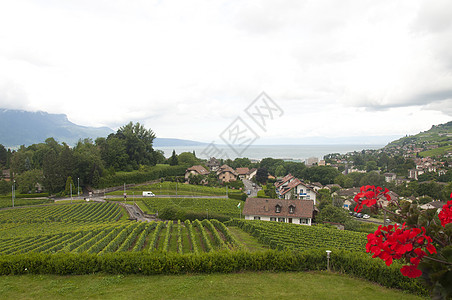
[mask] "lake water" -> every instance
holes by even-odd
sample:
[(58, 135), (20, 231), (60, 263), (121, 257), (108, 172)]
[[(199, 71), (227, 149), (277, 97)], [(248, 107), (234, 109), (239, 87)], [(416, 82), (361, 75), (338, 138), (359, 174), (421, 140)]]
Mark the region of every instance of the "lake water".
[(383, 145), (252, 145), (246, 149), (244, 148), (232, 149), (226, 145), (211, 145), (213, 144), (205, 146), (192, 146), (170, 147), (155, 147), (155, 149), (164, 151), (165, 158), (171, 156), (173, 150), (175, 150), (177, 154), (184, 152), (191, 152), (195, 151), (196, 156), (200, 158), (207, 159), (213, 156), (213, 157), (226, 159), (227, 158), (234, 159), (238, 157), (245, 157), (258, 160), (269, 157), (274, 158), (300, 161), (304, 161), (308, 158), (315, 157), (321, 159), (327, 154), (336, 153), (344, 154), (348, 152), (359, 151), (366, 149), (379, 149), (385, 146)]

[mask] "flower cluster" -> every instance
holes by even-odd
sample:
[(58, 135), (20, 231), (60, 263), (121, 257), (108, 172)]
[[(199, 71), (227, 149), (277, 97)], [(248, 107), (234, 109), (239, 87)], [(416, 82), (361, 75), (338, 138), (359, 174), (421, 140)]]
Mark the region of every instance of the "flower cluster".
[(360, 189), (360, 193), (359, 193), (354, 197), (354, 201), (358, 203), (355, 207), (355, 212), (360, 212), (362, 209), (364, 205), (370, 207), (376, 204), (378, 199), (383, 196), (384, 197), (389, 201), (391, 200), (391, 199), (390, 195), (386, 194), (390, 191), (386, 188), (384, 189), (380, 187), (370, 186), (372, 185), (365, 185), (367, 186), (362, 186)]
[[(447, 202), (447, 204), (443, 206), (441, 211), (438, 215), (439, 218), (441, 222), (441, 224), (444, 228), (446, 225), (447, 224), (452, 223), (452, 200), (451, 200)], [(451, 192), (450, 198), (452, 198), (452, 194)]]
[(372, 252), (374, 258), (377, 257), (384, 260), (387, 266), (391, 265), (394, 259), (403, 259), (410, 264), (401, 268), (401, 273), (405, 276), (412, 278), (421, 276), (422, 272), (417, 268), (422, 258), (428, 254), (421, 248), (425, 248), (430, 254), (436, 253), (436, 248), (431, 244), (433, 239), (425, 234), (425, 229), (423, 226), (421, 229), (417, 228), (408, 229), (404, 224), (400, 227), (397, 225), (379, 226), (376, 232), (367, 236), (368, 240), (366, 247), (366, 252)]

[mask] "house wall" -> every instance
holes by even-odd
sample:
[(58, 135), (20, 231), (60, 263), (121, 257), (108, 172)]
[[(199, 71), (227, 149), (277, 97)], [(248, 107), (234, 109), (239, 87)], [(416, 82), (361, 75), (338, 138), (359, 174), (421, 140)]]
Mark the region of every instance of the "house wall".
[(185, 173), (185, 178), (187, 181), (191, 173), (194, 177), (194, 175), (198, 175), (198, 173), (196, 171), (192, 170), (190, 171)]
[[(279, 218), (284, 218), (284, 223), (289, 223), (288, 217), (284, 216), (271, 216), (273, 217), (267, 216), (262, 216), (246, 215), (245, 218), (245, 220), (254, 220), (256, 216), (257, 217), (260, 217), (260, 220), (263, 221), (274, 221), (270, 219), (275, 217), (277, 222)], [(292, 223), (295, 224), (302, 225), (306, 225), (311, 226), (312, 222), (311, 218), (292, 218)]]
[(236, 178), (232, 173), (228, 172), (223, 172), (219, 174), (219, 180), (223, 181), (221, 182), (226, 182), (235, 181), (236, 179)]
[(293, 190), (288, 192), (284, 195), (284, 199), (290, 199), (290, 198), (293, 193), (293, 198), (300, 199), (309, 200), (313, 200), (315, 206), (316, 204), (316, 194), (314, 190), (306, 187), (306, 186), (299, 184), (301, 185), (296, 186)]

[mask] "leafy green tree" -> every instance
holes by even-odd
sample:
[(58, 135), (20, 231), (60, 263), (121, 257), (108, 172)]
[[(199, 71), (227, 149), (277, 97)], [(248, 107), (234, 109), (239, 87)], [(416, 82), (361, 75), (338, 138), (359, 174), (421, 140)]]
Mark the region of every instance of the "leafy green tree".
[(116, 170), (125, 170), (127, 166), (129, 157), (126, 150), (126, 139), (121, 139), (117, 137), (112, 133), (107, 139), (101, 138), (96, 139), (95, 143), (99, 148), (102, 160), (105, 162), (105, 166), (108, 168), (112, 167)]
[(145, 165), (155, 165), (154, 149), (152, 147), (155, 136), (154, 132), (150, 129), (146, 129), (139, 123), (134, 124), (131, 122), (126, 125), (119, 128), (115, 136), (120, 139), (125, 140), (126, 152), (128, 156), (129, 163), (133, 166), (134, 169), (138, 169), (140, 164)]
[(17, 176), (16, 181), (17, 179), (17, 189), (19, 193), (33, 193), (38, 183), (42, 184), (44, 179), (43, 173), (42, 170), (34, 169), (32, 170), (26, 171), (21, 174)]
[(169, 165), (173, 166), (178, 165), (178, 158), (174, 149), (170, 158), (168, 160)]
[(0, 180), (0, 194), (2, 195), (6, 195), (11, 192), (11, 186), (10, 182), (4, 180)]
[(189, 166), (191, 166), (195, 165), (199, 163), (199, 160), (190, 152), (182, 152), (177, 156), (178, 162), (178, 164), (185, 164)]
[(331, 205), (327, 205), (321, 209), (319, 213), (316, 218), (317, 222), (321, 223), (322, 222), (330, 222), (339, 223), (343, 224), (350, 219), (350, 217), (345, 209), (341, 208)]
[(258, 168), (256, 174), (256, 178), (257, 182), (261, 184), (265, 184), (267, 182), (268, 176), (268, 172), (266, 168)]
[(278, 167), (276, 169), (275, 174), (277, 177), (281, 177), (286, 175), (287, 173), (285, 167), (282, 165), (278, 165)]
[(366, 164), (366, 171), (368, 172), (376, 170), (378, 170), (377, 162), (375, 161), (368, 161)]
[(0, 169), (5, 168), (6, 168), (8, 157), (8, 152), (6, 148), (1, 144), (0, 145)]
[(157, 165), (158, 164), (164, 164), (166, 160), (165, 155), (164, 157), (164, 152), (161, 150), (157, 150), (155, 151), (154, 152), (154, 159)]
[(90, 185), (94, 185), (95, 173), (99, 173), (96, 176), (100, 177), (103, 173), (104, 166), (99, 147), (93, 144), (92, 139), (86, 139), (82, 141), (79, 141), (74, 149), (74, 153), (73, 154), (75, 162), (76, 167), (72, 173), (67, 174), (67, 176), (73, 174), (80, 178), (81, 186)]
[(339, 175), (340, 173), (336, 168), (329, 166), (318, 166), (314, 167), (306, 168), (303, 173), (303, 178), (311, 181), (312, 182), (319, 182), (323, 184), (324, 185), (334, 183), (334, 181), (335, 177)]
[(75, 191), (76, 193), (76, 188), (74, 184), (73, 180), (71, 176), (69, 176), (66, 181), (65, 188), (65, 193), (66, 195), (70, 195), (72, 190), (72, 193), (73, 195)]

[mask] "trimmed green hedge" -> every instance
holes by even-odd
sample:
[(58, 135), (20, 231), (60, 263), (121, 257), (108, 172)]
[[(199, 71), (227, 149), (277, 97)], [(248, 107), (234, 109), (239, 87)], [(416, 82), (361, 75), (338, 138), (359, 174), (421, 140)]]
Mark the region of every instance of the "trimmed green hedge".
[[(128, 252), (108, 253), (101, 255), (83, 253), (79, 254), (66, 253), (62, 254), (54, 254), (34, 253), (10, 256), (0, 256), (0, 275), (25, 274), (45, 274), (72, 275), (90, 274), (98, 272), (113, 274), (138, 274), (149, 275), (158, 274), (223, 273), (246, 271), (300, 271), (327, 270), (326, 255), (325, 250), (315, 250), (300, 252), (276, 251), (270, 250), (265, 252), (222, 251), (194, 254), (161, 253), (151, 252)], [(333, 251), (331, 255), (330, 266), (333, 271), (344, 273), (375, 282), (387, 287), (403, 289), (426, 296), (427, 290), (420, 285), (419, 281), (402, 276), (399, 270), (400, 266), (395, 264), (387, 267), (382, 260), (372, 259), (368, 254), (343, 251)]]
[(109, 175), (105, 177), (101, 177), (99, 181), (98, 188), (104, 188), (114, 186), (119, 186), (125, 183), (130, 184), (134, 183), (135, 184), (158, 179), (163, 177), (172, 176), (181, 176), (185, 174), (186, 166), (173, 166), (165, 165), (163, 166), (159, 165), (154, 167), (149, 171), (144, 171), (122, 172), (117, 172), (113, 175)]
[(244, 193), (240, 192), (241, 193), (228, 193), (228, 198), (233, 199), (244, 201), (246, 201), (247, 197), (248, 196)]

